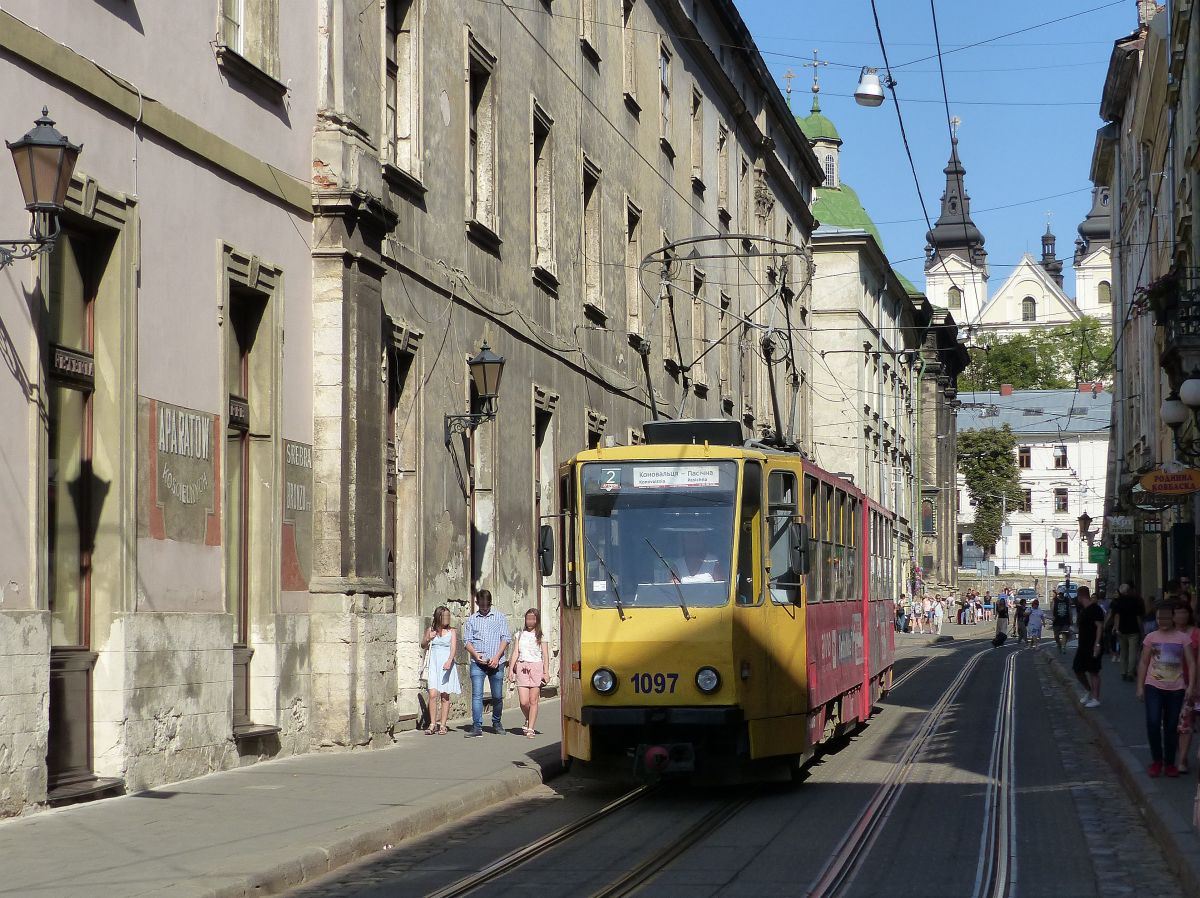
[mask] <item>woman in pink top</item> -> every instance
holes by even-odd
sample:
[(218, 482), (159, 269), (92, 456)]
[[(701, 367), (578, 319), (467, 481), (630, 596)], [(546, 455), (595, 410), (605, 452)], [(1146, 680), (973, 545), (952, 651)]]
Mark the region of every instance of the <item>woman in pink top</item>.
[[(1198, 690), (1192, 689), (1192, 694), (1185, 702), (1180, 714), (1178, 726), (1179, 738), (1177, 757), (1177, 765), (1180, 773), (1188, 773), (1191, 736), (1197, 719), (1195, 696)], [(1180, 604), (1173, 610), (1176, 629), (1189, 638), (1189, 649), (1192, 663), (1191, 668), (1195, 672), (1197, 658), (1200, 647), (1200, 628), (1195, 627), (1194, 612), (1189, 604)]]
[(530, 608), (525, 615), (524, 627), (518, 634), (510, 665), (510, 677), (515, 681), (521, 708), (527, 720), (522, 732), (530, 739), (537, 735), (536, 724), (540, 691), (548, 682), (547, 669), (549, 658), (549, 647), (542, 630), (540, 610)]
[(1186, 699), (1190, 698), (1191, 690), (1188, 684), (1193, 663), (1189, 637), (1176, 629), (1173, 612), (1174, 605), (1165, 603), (1156, 609), (1157, 629), (1145, 637), (1137, 678), (1137, 698), (1145, 702), (1148, 740), (1152, 758), (1149, 775), (1156, 778), (1164, 773), (1170, 777), (1177, 777), (1176, 756), (1178, 737), (1177, 729), (1180, 712)]

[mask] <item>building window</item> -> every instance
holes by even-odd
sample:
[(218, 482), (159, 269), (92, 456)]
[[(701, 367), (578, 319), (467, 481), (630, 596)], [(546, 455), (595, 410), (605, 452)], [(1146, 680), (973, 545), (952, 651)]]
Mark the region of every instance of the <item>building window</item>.
[(636, 110), (637, 84), (636, 33), (633, 27), (633, 11), (636, 0), (622, 0), (622, 35), (623, 57), (623, 92), (627, 102)]
[[(220, 48), (230, 51), (276, 81), (279, 76), (278, 29), (278, 0), (221, 0), (221, 12), (219, 34)], [(224, 60), (219, 54), (218, 58), (223, 64)]]
[(1019, 555), (1024, 556), (1028, 556), (1032, 554), (1032, 533), (1019, 533)]
[(948, 291), (947, 298), (947, 304), (949, 309), (960, 309), (962, 306), (963, 291), (957, 286), (951, 286)]
[(641, 261), (640, 240), (641, 210), (627, 197), (626, 203), (625, 271), (626, 281), (626, 305), (629, 333), (646, 336), (645, 326), (642, 321), (641, 306), (640, 266)]
[(1069, 552), (1069, 543), (1067, 535), (1063, 535), (1055, 538), (1055, 554), (1059, 556), (1066, 556)]
[(1068, 512), (1068, 492), (1067, 488), (1054, 488), (1054, 512)]
[(580, 0), (579, 6), (580, 18), (579, 39), (585, 51), (585, 55), (590, 57), (594, 61), (599, 61), (599, 56), (597, 51), (595, 35), (596, 27), (596, 0)]
[(955, 490), (955, 512), (961, 512), (961, 490)]
[(414, 175), (418, 174), (420, 158), (418, 134), (419, 88), (418, 38), (419, 0), (387, 0), (385, 15), (385, 87), (384, 162)]
[(833, 154), (825, 154), (823, 166), (825, 175), (825, 184), (822, 186), (834, 188), (837, 187), (835, 160)]
[(1066, 469), (1068, 465), (1067, 447), (1064, 445), (1059, 445), (1054, 447), (1054, 469)]
[(1032, 493), (1030, 489), (1022, 489), (1022, 499), (1020, 511), (1024, 513), (1031, 513), (1032, 509)]
[(1026, 296), (1022, 301), (1022, 321), (1027, 322), (1036, 321), (1036, 300), (1030, 296)]
[(694, 188), (703, 189), (704, 134), (703, 121), (703, 99), (699, 90), (693, 88), (691, 103), (691, 175)]
[(932, 499), (926, 498), (921, 501), (921, 529), (923, 535), (936, 535), (936, 517), (935, 504)]
[(467, 217), (470, 222), (481, 225), (495, 235), (498, 231), (495, 177), (495, 92), (494, 75), (496, 58), (490, 54), (469, 34), (468, 39), (468, 56), (467, 187)]
[(533, 231), (531, 244), (533, 267), (541, 272), (552, 276), (556, 275), (554, 205), (553, 198), (554, 168), (552, 136), (553, 119), (534, 101), (532, 109), (531, 159), (532, 165), (532, 217)]
[(585, 303), (594, 309), (602, 310), (604, 306), (602, 294), (601, 275), (602, 266), (600, 169), (585, 156), (582, 167), (583, 231), (583, 282)]
[(1031, 448), (1028, 446), (1020, 446), (1018, 449), (1018, 466), (1022, 469), (1027, 469), (1031, 468)]
[(717, 145), (717, 202), (718, 210), (727, 224), (729, 216), (729, 155), (728, 151), (729, 131), (723, 124), (718, 126)]
[(1111, 293), (1111, 284), (1107, 281), (1101, 280), (1098, 285), (1098, 302), (1101, 304), (1111, 304), (1112, 300)]
[[(693, 270), (693, 280), (691, 314), (691, 330), (692, 346), (690, 362), (698, 358), (708, 347), (707, 318), (707, 305), (705, 299), (706, 277), (703, 271)], [(697, 384), (708, 384), (708, 379), (703, 362), (690, 372)]]
[(720, 308), (718, 314), (717, 331), (720, 339), (719, 358), (719, 377), (722, 396), (732, 397), (731, 381), (732, 375), (732, 335), (727, 333), (730, 327), (732, 298), (730, 294), (722, 292), (720, 296)]
[(671, 70), (672, 56), (671, 52), (664, 43), (660, 43), (659, 72), (660, 94), (660, 138), (669, 150), (670, 146), (671, 122)]

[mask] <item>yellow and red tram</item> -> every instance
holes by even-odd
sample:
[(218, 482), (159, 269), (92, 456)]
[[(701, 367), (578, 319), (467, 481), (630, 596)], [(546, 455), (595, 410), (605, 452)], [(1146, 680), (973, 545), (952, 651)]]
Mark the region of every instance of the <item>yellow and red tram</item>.
[(583, 451), (561, 466), (560, 489), (566, 524), (560, 548), (562, 567), (562, 747), (564, 760), (632, 763), (635, 771), (652, 774), (728, 771), (732, 762), (809, 758), (819, 745), (864, 722), (890, 682), (894, 651), (891, 592), (893, 515), (844, 478), (823, 471), (796, 453), (742, 442), (740, 426), (731, 421), (671, 421), (646, 424), (646, 444)]

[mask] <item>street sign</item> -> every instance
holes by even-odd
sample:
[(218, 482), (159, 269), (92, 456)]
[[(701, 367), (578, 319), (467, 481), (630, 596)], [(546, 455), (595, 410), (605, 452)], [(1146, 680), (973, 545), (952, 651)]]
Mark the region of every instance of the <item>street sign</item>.
[(1109, 548), (1104, 546), (1091, 546), (1088, 550), (1088, 559), (1089, 563), (1098, 563), (1102, 564), (1108, 562), (1109, 552)]

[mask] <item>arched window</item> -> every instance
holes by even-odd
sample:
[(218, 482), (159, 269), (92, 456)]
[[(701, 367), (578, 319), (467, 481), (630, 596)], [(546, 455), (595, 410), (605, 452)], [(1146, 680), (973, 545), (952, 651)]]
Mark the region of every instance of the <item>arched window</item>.
[(1022, 321), (1029, 322), (1036, 321), (1036, 301), (1032, 296), (1027, 296), (1022, 301)]
[(947, 294), (948, 298), (947, 303), (949, 309), (961, 309), (962, 303), (963, 291), (956, 286), (951, 286)]
[(826, 182), (824, 186), (831, 187), (837, 187), (837, 176), (835, 159), (833, 154), (827, 154), (824, 158), (824, 169)]
[(1102, 304), (1111, 304), (1112, 299), (1111, 294), (1111, 284), (1107, 281), (1100, 281), (1098, 285), (1098, 301)]

